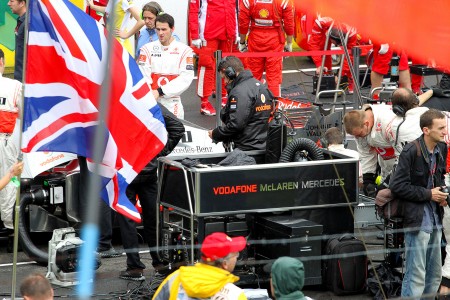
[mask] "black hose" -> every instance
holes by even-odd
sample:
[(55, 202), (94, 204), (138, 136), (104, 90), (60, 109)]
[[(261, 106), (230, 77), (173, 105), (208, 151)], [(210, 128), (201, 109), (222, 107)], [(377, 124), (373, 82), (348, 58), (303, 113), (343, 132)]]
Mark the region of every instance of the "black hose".
[(22, 193), (20, 200), (19, 223), (18, 231), (19, 233), (19, 240), (21, 244), (23, 250), (31, 259), (35, 261), (39, 264), (44, 266), (48, 265), (48, 253), (36, 247), (30, 236), (28, 226), (26, 225), (27, 211), (27, 206), (33, 203), (33, 195), (31, 192)]
[(323, 160), (324, 158), (323, 154), (322, 149), (317, 146), (312, 140), (305, 138), (298, 138), (289, 143), (285, 148), (281, 154), (279, 162), (281, 163), (286, 162), (291, 162), (295, 161), (296, 153), (302, 151), (306, 151), (306, 157), (310, 160)]

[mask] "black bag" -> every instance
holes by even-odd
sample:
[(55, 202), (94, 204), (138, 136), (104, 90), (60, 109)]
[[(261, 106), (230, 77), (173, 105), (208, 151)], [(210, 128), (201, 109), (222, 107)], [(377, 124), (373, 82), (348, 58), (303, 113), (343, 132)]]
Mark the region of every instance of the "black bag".
[(345, 295), (362, 293), (366, 290), (367, 268), (367, 259), (366, 250), (361, 240), (358, 239), (351, 234), (345, 234), (338, 238), (333, 238), (328, 241), (325, 250), (325, 255), (329, 256), (323, 262), (322, 275), (325, 285), (328, 290), (332, 291), (337, 295)]
[(403, 202), (393, 196), (390, 189), (386, 188), (379, 191), (376, 196), (375, 201), (375, 205), (377, 216), (383, 219), (389, 219), (395, 217), (403, 217)]
[[(374, 300), (380, 300), (384, 299), (400, 297), (401, 296), (402, 278), (402, 274), (388, 264), (383, 262), (375, 268), (371, 268), (368, 273), (367, 285), (369, 293), (374, 296)], [(375, 271), (377, 273), (378, 279), (375, 275)]]
[[(395, 198), (393, 194), (389, 188), (379, 190), (375, 198), (375, 203), (376, 215), (382, 219), (390, 219), (396, 217), (403, 217), (404, 204), (402, 200)], [(419, 157), (421, 156), (421, 148), (418, 141), (416, 140), (412, 141), (416, 147), (416, 156)]]

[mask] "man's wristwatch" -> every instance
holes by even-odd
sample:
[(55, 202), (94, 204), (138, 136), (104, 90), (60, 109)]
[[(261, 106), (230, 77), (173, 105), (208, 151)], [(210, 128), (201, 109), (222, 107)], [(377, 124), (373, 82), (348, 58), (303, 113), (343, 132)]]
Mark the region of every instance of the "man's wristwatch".
[(242, 45), (243, 45), (247, 42), (243, 41), (245, 42), (238, 42)]

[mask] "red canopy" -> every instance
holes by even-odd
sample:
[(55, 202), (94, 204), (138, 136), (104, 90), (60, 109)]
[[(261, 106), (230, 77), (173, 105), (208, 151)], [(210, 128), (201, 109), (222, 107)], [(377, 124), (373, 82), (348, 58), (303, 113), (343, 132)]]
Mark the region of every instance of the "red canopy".
[(294, 1), (297, 9), (307, 10), (312, 13), (318, 12), (323, 16), (333, 17), (337, 21), (344, 22), (357, 28), (358, 32), (370, 37), (372, 41), (394, 45), (407, 51), (408, 55), (423, 60), (434, 59), (438, 66), (450, 69), (450, 0), (412, 0), (408, 1), (400, 0), (304, 0)]

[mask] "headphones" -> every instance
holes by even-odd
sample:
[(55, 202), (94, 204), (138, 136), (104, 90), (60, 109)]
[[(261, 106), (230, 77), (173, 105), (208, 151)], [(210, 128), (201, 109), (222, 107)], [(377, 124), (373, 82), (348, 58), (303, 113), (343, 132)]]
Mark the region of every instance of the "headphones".
[(405, 117), (406, 111), (404, 107), (400, 105), (394, 105), (393, 104), (392, 109), (394, 113), (395, 114), (400, 117)]
[[(403, 118), (402, 122), (398, 125), (396, 133), (396, 137), (394, 147), (396, 147), (397, 146), (399, 134), (400, 126), (405, 122), (406, 118), (405, 119), (406, 114), (406, 110), (404, 106), (400, 105), (393, 105), (392, 109), (394, 113), (398, 116)], [(419, 105), (420, 101), (417, 95), (415, 94), (411, 91), (411, 92), (415, 97), (415, 101), (414, 105)]]
[(225, 75), (228, 79), (233, 80), (237, 77), (236, 73), (233, 67), (231, 66), (227, 67), (224, 71)]
[[(223, 71), (226, 77), (230, 80), (234, 80), (237, 76), (235, 69), (231, 66), (226, 67), (228, 68), (223, 69)], [(220, 64), (224, 64), (227, 62), (227, 58), (229, 57), (225, 57)]]
[[(161, 12), (164, 12), (157, 7), (158, 6), (152, 5), (151, 1), (150, 3), (148, 3), (145, 5), (143, 6), (146, 7), (144, 6), (149, 6), (155, 9), (156, 10), (156, 14), (154, 15), (158, 16)], [(142, 10), (141, 13), (141, 18), (143, 21), (144, 17), (143, 16), (144, 10)], [(149, 11), (151, 12), (151, 11), (147, 9), (147, 10), (144, 11)]]
[[(392, 109), (394, 113), (395, 114), (400, 117), (405, 117), (406, 113), (406, 110), (404, 106), (400, 105), (394, 105), (393, 104)], [(418, 96), (413, 93), (415, 97), (415, 101), (414, 105), (419, 105), (420, 102)]]

